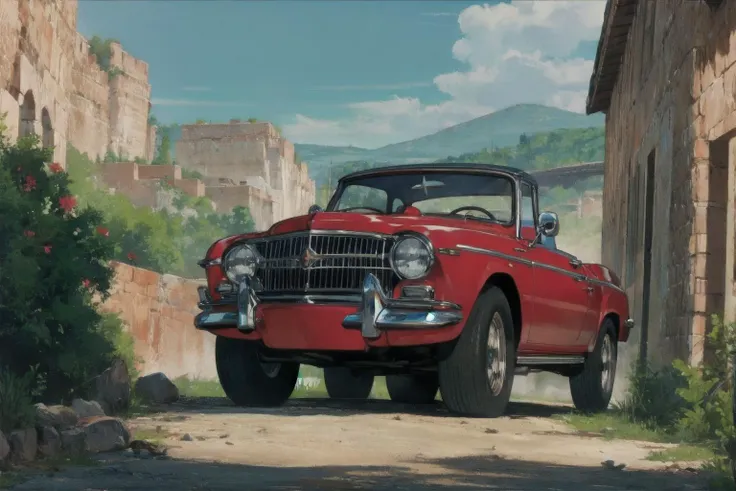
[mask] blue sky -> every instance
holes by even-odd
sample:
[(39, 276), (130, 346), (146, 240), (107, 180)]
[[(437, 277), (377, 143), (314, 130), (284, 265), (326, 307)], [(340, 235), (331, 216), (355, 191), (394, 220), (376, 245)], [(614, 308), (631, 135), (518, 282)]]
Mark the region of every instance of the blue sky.
[(600, 27), (604, 1), (525, 1), (499, 5), (460, 1), (267, 1), (81, 0), (77, 28), (87, 37), (94, 35), (119, 39), (129, 53), (149, 63), (154, 113), (162, 123), (187, 123), (199, 118), (214, 121), (252, 117), (269, 120), (282, 127), (288, 138), (298, 142), (375, 147), (421, 136), (516, 103), (535, 102), (581, 111)]

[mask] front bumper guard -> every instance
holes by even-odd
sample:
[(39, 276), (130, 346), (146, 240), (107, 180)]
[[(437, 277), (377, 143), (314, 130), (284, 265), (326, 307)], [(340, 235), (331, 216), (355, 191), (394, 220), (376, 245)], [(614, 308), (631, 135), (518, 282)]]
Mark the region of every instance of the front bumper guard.
[(379, 281), (375, 275), (369, 273), (365, 276), (363, 284), (361, 305), (358, 312), (346, 316), (343, 322), (343, 328), (360, 329), (363, 337), (371, 339), (378, 338), (383, 330), (418, 329), (447, 327), (459, 323), (462, 319), (461, 307), (455, 303), (433, 300), (402, 298), (388, 298), (382, 288)]
[[(388, 298), (375, 275), (368, 273), (364, 279), (360, 306), (357, 312), (346, 316), (341, 324), (348, 329), (360, 329), (362, 336), (369, 339), (379, 338), (383, 330), (396, 330), (440, 328), (458, 324), (463, 318), (460, 306), (451, 302), (422, 299), (400, 298)], [(195, 327), (199, 329), (212, 329), (230, 327), (237, 327), (241, 332), (249, 333), (255, 329), (255, 312), (259, 302), (251, 286), (250, 277), (239, 283), (237, 299), (238, 312), (212, 312), (202, 297), (199, 305), (206, 309), (195, 317)], [(199, 293), (201, 298), (204, 294), (204, 290)]]

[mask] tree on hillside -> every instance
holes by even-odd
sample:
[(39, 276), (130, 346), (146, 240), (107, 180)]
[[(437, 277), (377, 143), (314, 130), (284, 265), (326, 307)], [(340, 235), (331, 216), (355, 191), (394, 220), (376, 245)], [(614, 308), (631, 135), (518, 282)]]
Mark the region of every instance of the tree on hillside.
[(222, 215), (216, 215), (216, 220), (217, 224), (224, 232), (226, 236), (235, 235), (253, 231), (255, 230), (255, 224), (250, 213), (248, 208), (241, 206), (236, 206), (230, 214)]

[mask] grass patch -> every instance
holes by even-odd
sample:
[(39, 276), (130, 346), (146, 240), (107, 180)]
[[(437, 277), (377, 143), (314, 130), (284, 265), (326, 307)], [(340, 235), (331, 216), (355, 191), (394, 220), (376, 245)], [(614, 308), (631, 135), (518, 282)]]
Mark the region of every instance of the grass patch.
[(646, 460), (662, 462), (706, 462), (714, 460), (716, 456), (712, 450), (704, 447), (684, 444), (669, 449), (652, 452)]
[(4, 472), (0, 472), (0, 489), (7, 489), (19, 484), (23, 482), (28, 479), (28, 475), (24, 473), (16, 472), (12, 471), (6, 472), (2, 471)]
[(595, 415), (586, 415), (574, 413), (555, 416), (555, 419), (561, 420), (570, 425), (579, 432), (600, 434), (604, 439), (620, 439), (664, 443), (671, 443), (673, 439), (670, 435), (650, 429), (643, 425), (627, 420), (619, 413), (612, 411)]
[(186, 377), (178, 377), (173, 382), (177, 387), (181, 396), (190, 397), (225, 397), (225, 394), (218, 380), (204, 380), (190, 379)]

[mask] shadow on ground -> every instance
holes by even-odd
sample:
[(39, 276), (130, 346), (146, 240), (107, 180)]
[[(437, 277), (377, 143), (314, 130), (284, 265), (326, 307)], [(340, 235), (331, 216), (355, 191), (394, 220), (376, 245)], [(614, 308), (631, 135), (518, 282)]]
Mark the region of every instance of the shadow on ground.
[[(441, 402), (428, 405), (412, 405), (400, 404), (384, 400), (369, 400), (361, 401), (318, 398), (302, 398), (289, 400), (285, 405), (275, 408), (244, 408), (233, 405), (227, 398), (182, 398), (179, 402), (159, 409), (168, 413), (185, 413), (194, 411), (198, 413), (221, 414), (238, 414), (242, 413), (290, 416), (296, 415), (303, 416), (328, 415), (335, 416), (350, 416), (364, 414), (387, 414), (400, 413), (416, 415), (454, 417), (459, 417), (451, 414)], [(526, 402), (510, 402), (505, 415), (513, 420), (528, 417), (538, 417), (547, 418), (561, 414), (569, 414), (572, 410), (571, 406)]]
[(702, 476), (646, 471), (619, 471), (596, 468), (544, 464), (502, 459), (493, 455), (479, 455), (466, 457), (400, 462), (393, 466), (272, 467), (266, 466), (221, 464), (179, 460), (156, 460), (119, 456), (115, 456), (93, 468), (76, 468), (50, 476), (38, 476), (13, 488), (18, 491), (133, 491), (154, 489), (158, 491), (293, 490), (316, 491), (339, 490), (384, 490), (395, 489), (408, 491), (485, 490), (529, 491), (607, 491), (611, 490), (654, 491), (682, 491), (707, 489)]

